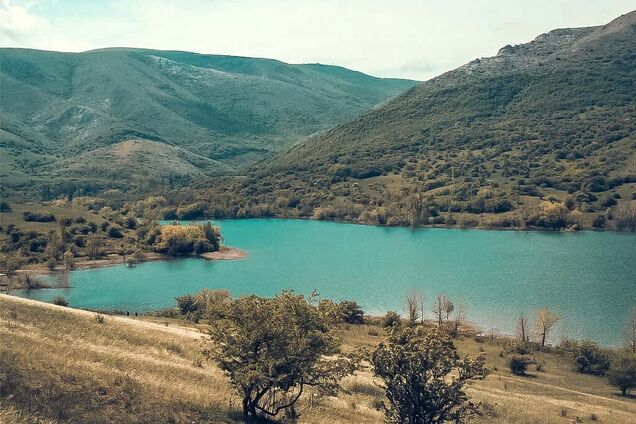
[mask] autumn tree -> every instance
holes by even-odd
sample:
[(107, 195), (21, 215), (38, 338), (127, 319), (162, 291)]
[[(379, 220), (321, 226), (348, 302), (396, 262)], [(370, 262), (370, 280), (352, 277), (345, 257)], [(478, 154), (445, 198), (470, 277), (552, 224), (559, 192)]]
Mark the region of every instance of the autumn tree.
[(64, 253), (63, 258), (66, 271), (67, 270), (71, 270), (73, 269), (75, 265), (73, 253), (69, 250), (68, 250)]
[(215, 347), (206, 352), (207, 356), (216, 362), (229, 378), (232, 386), (242, 398), (243, 415), (246, 420), (255, 418), (259, 415), (275, 416), (281, 411), (294, 406), (308, 385), (326, 394), (335, 394), (339, 391), (341, 378), (353, 373), (358, 365), (358, 361), (340, 354), (339, 341), (332, 335), (326, 322), (321, 316), (317, 308), (302, 297), (289, 292), (284, 292), (273, 298), (250, 296), (228, 301), (219, 313), (219, 319), (211, 321), (210, 335)]
[(439, 327), (427, 330), (422, 327), (407, 326), (393, 331), (386, 342), (380, 344), (372, 355), (374, 374), (382, 380), (388, 404), (383, 405), (387, 423), (414, 424), (431, 424), (449, 422), (465, 422), (479, 413), (480, 405), (471, 402), (463, 387), (471, 380), (482, 379), (488, 374), (483, 355), (473, 358), (460, 356), (448, 333)]
[(537, 311), (535, 322), (535, 329), (536, 333), (540, 339), (541, 344), (542, 348), (545, 347), (545, 343), (548, 336), (553, 327), (557, 324), (559, 320), (559, 316), (557, 313), (550, 311), (547, 307), (543, 307)]

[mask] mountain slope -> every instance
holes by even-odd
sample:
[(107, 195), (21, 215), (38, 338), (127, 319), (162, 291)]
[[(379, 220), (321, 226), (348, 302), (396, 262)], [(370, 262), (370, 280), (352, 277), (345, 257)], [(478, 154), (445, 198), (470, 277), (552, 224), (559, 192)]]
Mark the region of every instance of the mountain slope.
[(186, 52), (115, 48), (74, 54), (20, 49), (0, 49), (0, 102), (2, 117), (0, 124), (4, 166), (15, 171), (5, 177), (39, 174), (40, 165), (30, 156), (34, 156), (56, 169), (56, 175), (63, 176), (65, 161), (51, 163), (51, 157), (72, 160), (79, 155), (123, 141), (141, 139), (178, 147), (221, 164), (217, 169), (205, 169), (207, 175), (225, 174), (231, 168), (251, 163), (290, 145), (302, 137), (330, 127), (353, 117), (413, 85), (412, 81), (376, 78), (335, 66), (311, 65), (292, 65), (273, 60), (196, 54)]
[(335, 200), (344, 200), (343, 212), (333, 212), (336, 216), (356, 219), (363, 209), (392, 208), (397, 222), (409, 222), (409, 196), (420, 192), (437, 211), (474, 212), (504, 212), (549, 196), (562, 200), (570, 195), (584, 213), (602, 210), (601, 202), (614, 202), (601, 197), (613, 195), (619, 202), (630, 201), (636, 180), (635, 152), (636, 130), (636, 11), (601, 27), (555, 30), (523, 45), (503, 47), (496, 57), (477, 59), (461, 67), (414, 87), (383, 106), (295, 146), (288, 152), (270, 161), (263, 172), (255, 171), (247, 184), (251, 193), (257, 193), (255, 202), (272, 204), (280, 196), (300, 196), (301, 214), (308, 214), (318, 206), (333, 206)]

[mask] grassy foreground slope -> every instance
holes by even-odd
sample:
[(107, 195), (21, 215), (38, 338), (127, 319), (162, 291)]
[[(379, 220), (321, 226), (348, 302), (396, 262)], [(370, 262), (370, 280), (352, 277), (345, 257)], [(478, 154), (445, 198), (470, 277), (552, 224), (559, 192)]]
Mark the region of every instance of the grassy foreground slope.
[[(549, 197), (562, 201), (571, 198), (568, 208), (587, 214), (604, 213), (608, 207), (630, 201), (634, 198), (636, 175), (636, 11), (620, 17), (605, 26), (555, 30), (539, 36), (530, 43), (502, 48), (496, 56), (476, 60), (414, 87), (385, 105), (296, 146), (252, 174), (243, 182), (244, 192), (255, 203), (275, 205), (279, 198), (296, 199), (289, 203), (301, 214), (309, 215), (318, 207), (326, 208), (317, 215), (384, 224), (392, 217), (397, 225), (411, 221), (410, 195), (421, 194), (435, 212), (462, 212), (472, 214), (502, 214), (514, 226), (515, 215), (509, 212)], [(585, 215), (585, 225), (590, 226), (593, 215)], [(365, 209), (372, 216), (359, 217)]]
[[(136, 319), (108, 316), (100, 324), (92, 312), (70, 309), (0, 294), (0, 423), (111, 422), (147, 423), (240, 422), (238, 399), (231, 391), (224, 376), (216, 367), (201, 360), (200, 351), (206, 344), (198, 327), (186, 326), (184, 321), (165, 319)], [(469, 336), (457, 342), (461, 352), (474, 354), (484, 350), (489, 366), (496, 368), (486, 380), (477, 382), (469, 389), (472, 397), (486, 403), (487, 414), (476, 422), (499, 423), (569, 423), (578, 416), (585, 422), (626, 423), (636, 421), (636, 400), (619, 397), (604, 379), (575, 373), (570, 363), (557, 356), (539, 354), (545, 370), (527, 378), (512, 376), (506, 365), (507, 358), (498, 356), (502, 348), (497, 341), (476, 341)], [(299, 423), (381, 423), (383, 415), (372, 407), (383, 395), (366, 369), (344, 383), (350, 394), (310, 402), (301, 397)], [(338, 330), (347, 350), (357, 346), (373, 346), (382, 340), (382, 330), (373, 325), (347, 325)]]
[[(316, 64), (294, 65), (268, 59), (196, 54), (188, 52), (117, 48), (71, 53), (3, 48), (0, 52), (0, 146), (3, 159), (3, 184), (14, 186), (36, 177), (47, 182), (65, 181), (73, 177), (105, 184), (125, 181), (133, 174), (135, 183), (148, 182), (149, 177), (160, 182), (169, 176), (193, 179), (205, 175), (227, 174), (234, 167), (251, 163), (289, 146), (300, 138), (350, 119), (412, 86), (414, 81), (377, 78), (343, 68)], [(130, 140), (138, 140), (137, 148), (155, 156), (152, 161), (140, 159), (130, 164), (117, 161), (116, 152), (127, 149)], [(110, 153), (111, 169), (104, 169), (101, 160)], [(120, 175), (119, 171), (133, 165), (128, 174)]]

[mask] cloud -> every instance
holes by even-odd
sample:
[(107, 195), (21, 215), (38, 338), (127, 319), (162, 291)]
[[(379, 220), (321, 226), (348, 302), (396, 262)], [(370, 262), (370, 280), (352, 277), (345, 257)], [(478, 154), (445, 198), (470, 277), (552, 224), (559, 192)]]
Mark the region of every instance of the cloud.
[(73, 41), (62, 34), (55, 32), (51, 26), (49, 20), (44, 17), (34, 14), (31, 10), (35, 4), (34, 2), (20, 3), (10, 0), (0, 0), (0, 47), (18, 47), (47, 49), (69, 51), (77, 51), (85, 49), (87, 44), (81, 40)]
[(14, 0), (0, 0), (0, 45), (72, 51), (118, 46), (184, 50), (205, 53), (268, 57), (292, 63), (318, 62), (339, 65), (376, 75), (427, 79), (478, 57), (494, 55), (503, 45), (527, 42), (540, 34), (555, 28), (603, 24), (634, 7), (632, 0), (539, 0), (510, 2), (501, 0), (391, 0), (155, 0), (106, 0), (94, 1), (72, 0), (43, 0), (27, 3)]

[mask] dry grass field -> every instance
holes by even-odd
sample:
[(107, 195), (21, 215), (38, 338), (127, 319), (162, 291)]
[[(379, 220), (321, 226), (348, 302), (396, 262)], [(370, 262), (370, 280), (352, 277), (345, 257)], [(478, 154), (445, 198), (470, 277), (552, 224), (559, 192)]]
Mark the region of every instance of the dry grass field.
[[(71, 309), (8, 296), (0, 295), (0, 424), (40, 423), (225, 423), (240, 422), (239, 400), (220, 371), (201, 356), (201, 349), (208, 343), (200, 328), (181, 320), (145, 317), (137, 319), (105, 315), (102, 323), (93, 312)], [(537, 354), (544, 370), (531, 369), (531, 377), (513, 377), (507, 366), (508, 358), (500, 356), (501, 340), (477, 340), (473, 337), (465, 337), (457, 342), (461, 352), (473, 354), (484, 352), (493, 371), (486, 380), (473, 383), (468, 394), (485, 403), (486, 414), (476, 421), (491, 423), (567, 423), (573, 422), (636, 423), (636, 399), (620, 397), (605, 379), (575, 373), (570, 362), (555, 354)], [(310, 392), (301, 399), (298, 409), (300, 423), (381, 423), (383, 416), (376, 408), (383, 395), (369, 371), (364, 370), (344, 383), (348, 391), (337, 398), (319, 398)], [(383, 329), (373, 323), (366, 325), (344, 325), (338, 329), (346, 351), (359, 346), (372, 346), (384, 339)]]

